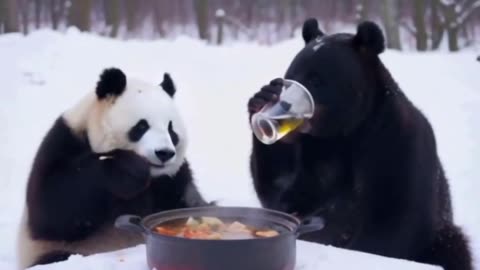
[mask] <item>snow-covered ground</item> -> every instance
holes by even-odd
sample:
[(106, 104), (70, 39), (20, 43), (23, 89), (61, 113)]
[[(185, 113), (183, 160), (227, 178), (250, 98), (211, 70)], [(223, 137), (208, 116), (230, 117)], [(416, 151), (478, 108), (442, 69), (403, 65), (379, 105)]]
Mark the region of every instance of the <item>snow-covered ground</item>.
[[(298, 241), (296, 246), (297, 252), (295, 270), (317, 270), (321, 269), (336, 270), (352, 269), (352, 262), (356, 263), (354, 270), (442, 270), (437, 266), (415, 263), (408, 261), (395, 259), (337, 248), (302, 241)], [(119, 270), (142, 270), (147, 269), (145, 257), (145, 245), (139, 246), (113, 252), (98, 254), (86, 257), (77, 255), (70, 257), (68, 261), (53, 264), (36, 266), (28, 270), (100, 270), (112, 269)]]
[[(23, 206), (25, 182), (33, 156), (42, 137), (57, 116), (87, 92), (92, 91), (101, 70), (106, 67), (115, 66), (122, 68), (125, 72), (155, 82), (160, 82), (164, 71), (170, 72), (178, 87), (177, 102), (186, 121), (190, 137), (188, 156), (201, 189), (207, 198), (225, 205), (258, 205), (251, 184), (247, 163), (250, 149), (250, 135), (246, 112), (247, 99), (261, 86), (271, 79), (282, 75), (292, 57), (303, 46), (300, 38), (269, 47), (252, 44), (238, 44), (221, 47), (207, 46), (196, 40), (181, 38), (174, 41), (115, 41), (70, 30), (65, 35), (43, 30), (26, 37), (14, 34), (0, 36), (0, 187), (0, 269), (13, 269), (16, 226)], [(440, 154), (451, 183), (456, 222), (470, 235), (476, 255), (480, 256), (480, 199), (477, 194), (480, 189), (480, 169), (476, 166), (480, 159), (480, 63), (475, 61), (476, 54), (470, 51), (455, 54), (439, 53), (415, 54), (388, 51), (381, 56), (405, 92), (428, 116), (435, 128)]]

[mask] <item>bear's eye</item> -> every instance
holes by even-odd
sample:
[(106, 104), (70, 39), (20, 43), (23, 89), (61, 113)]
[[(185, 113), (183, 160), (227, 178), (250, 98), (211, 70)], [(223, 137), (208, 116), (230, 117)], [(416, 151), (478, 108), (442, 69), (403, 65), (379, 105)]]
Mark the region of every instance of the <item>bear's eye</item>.
[(134, 142), (138, 142), (142, 137), (148, 130), (150, 127), (148, 123), (145, 119), (141, 119), (132, 127), (128, 133), (128, 137), (130, 141)]
[(169, 134), (171, 138), (172, 142), (176, 147), (179, 141), (179, 138), (177, 134), (173, 129), (173, 125), (171, 120), (169, 123), (168, 129), (169, 133)]

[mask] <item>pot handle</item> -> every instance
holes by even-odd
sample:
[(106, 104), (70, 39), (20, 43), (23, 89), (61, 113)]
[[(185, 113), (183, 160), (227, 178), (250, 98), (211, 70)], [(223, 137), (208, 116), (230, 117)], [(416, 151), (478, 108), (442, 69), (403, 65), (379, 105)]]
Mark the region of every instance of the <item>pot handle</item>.
[(314, 217), (307, 219), (307, 222), (299, 226), (296, 233), (298, 237), (299, 236), (308, 233), (309, 233), (322, 230), (325, 226), (325, 221), (323, 218), (319, 217)]
[(115, 222), (115, 227), (124, 230), (132, 232), (143, 233), (147, 233), (141, 224), (141, 217), (133, 215), (122, 215), (117, 218)]

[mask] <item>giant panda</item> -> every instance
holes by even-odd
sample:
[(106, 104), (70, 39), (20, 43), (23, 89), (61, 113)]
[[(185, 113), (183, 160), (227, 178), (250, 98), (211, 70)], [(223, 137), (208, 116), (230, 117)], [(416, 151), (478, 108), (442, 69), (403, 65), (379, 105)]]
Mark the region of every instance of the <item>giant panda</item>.
[(152, 84), (126, 76), (119, 68), (104, 69), (94, 90), (77, 104), (63, 113), (55, 122), (44, 138), (34, 159), (27, 186), (26, 205), (20, 224), (18, 240), (18, 269), (65, 260), (72, 254), (87, 255), (129, 247), (143, 242), (141, 236), (115, 229), (113, 225), (116, 217), (127, 213), (143, 216), (163, 210), (207, 205), (192, 180), (192, 174), (185, 156), (187, 140), (185, 127), (174, 103), (175, 87), (171, 78), (166, 72), (160, 85)]

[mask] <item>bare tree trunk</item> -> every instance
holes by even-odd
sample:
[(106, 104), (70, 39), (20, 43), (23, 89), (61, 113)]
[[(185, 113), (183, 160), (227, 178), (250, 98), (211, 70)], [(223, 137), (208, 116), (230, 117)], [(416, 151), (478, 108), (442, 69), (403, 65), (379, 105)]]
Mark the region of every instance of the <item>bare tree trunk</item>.
[(299, 12), (300, 0), (292, 0), (291, 3), (289, 10), (290, 11), (291, 25), (291, 29), (290, 33), (289, 38), (293, 38), (295, 35), (295, 31), (300, 27), (303, 20), (300, 23), (299, 19), (300, 17)]
[(439, 7), (440, 9), (438, 0), (432, 0), (431, 3), (431, 27), (432, 31), (431, 40), (431, 49), (434, 50), (438, 49), (440, 45), (443, 38), (444, 30), (444, 26), (443, 26), (441, 21), (439, 11), (440, 13)]
[(55, 30), (57, 30), (59, 26), (61, 15), (62, 17), (64, 6), (64, 0), (49, 0), (50, 8), (50, 12), (52, 28)]
[(91, 4), (92, 4), (91, 0), (71, 0), (71, 5), (69, 11), (68, 25), (72, 26), (76, 26), (80, 31), (89, 31), (91, 22), (90, 21)]
[(397, 2), (396, 0), (383, 0), (383, 19), (386, 33), (387, 43), (388, 48), (401, 50), (400, 35), (399, 26)]
[(28, 34), (29, 28), (28, 29), (29, 21), (29, 1), (27, 0), (22, 0), (20, 1), (21, 17), (22, 27), (22, 31), (24, 34), (24, 35)]
[(275, 31), (277, 35), (282, 36), (282, 30), (283, 30), (289, 25), (287, 21), (289, 4), (290, 0), (277, 0), (278, 4), (269, 8), (277, 10), (276, 11), (276, 29)]
[(40, 28), (41, 20), (42, 2), (41, 0), (34, 0), (34, 17), (35, 29), (39, 29)]
[(459, 28), (457, 27), (450, 27), (447, 29), (448, 39), (448, 44), (449, 50), (453, 52), (458, 51), (459, 51), (458, 37), (459, 35)]
[(428, 38), (425, 21), (425, 16), (427, 8), (426, 9), (427, 5), (426, 0), (417, 0), (415, 1), (414, 2), (414, 13), (413, 18), (414, 24), (416, 31), (416, 47), (418, 51), (426, 51), (428, 46), (427, 41), (428, 43)]
[(479, 22), (474, 22), (473, 18), (472, 20), (469, 24), (468, 31), (469, 29), (469, 35), (472, 42), (475, 42), (477, 38), (476, 33), (476, 26), (478, 23)]
[(443, 5), (443, 14), (445, 19), (444, 23), (446, 28), (448, 40), (448, 46), (450, 51), (457, 51), (459, 50), (458, 39), (458, 34), (459, 30), (458, 28), (458, 24), (456, 21), (457, 18), (455, 9), (456, 5), (454, 4)]
[(208, 0), (194, 0), (194, 6), (199, 35), (200, 39), (209, 41), (209, 35), (208, 10), (209, 12), (208, 4)]
[(471, 37), (470, 39), (470, 34), (468, 24), (463, 24), (461, 28), (460, 29), (460, 35), (465, 41), (465, 45), (469, 46), (472, 42)]
[(105, 21), (107, 26), (111, 28), (109, 34), (110, 37), (117, 37), (120, 24), (120, 0), (105, 0), (104, 3)]
[(457, 51), (460, 49), (458, 40), (460, 31), (465, 25), (473, 16), (474, 13), (480, 9), (480, 0), (467, 0), (459, 2), (440, 2), (442, 8), (445, 28), (447, 29), (449, 51)]
[(3, 20), (3, 31), (4, 33), (15, 32), (19, 32), (19, 26), (17, 8), (17, 1), (15, 0), (0, 0), (0, 12), (2, 13), (0, 16), (0, 20)]
[(255, 3), (252, 1), (254, 0), (244, 0), (243, 4), (245, 5), (246, 9), (246, 22), (245, 24), (249, 27), (251, 27), (253, 23), (254, 14), (256, 9), (255, 8)]
[(368, 20), (369, 14), (369, 8), (370, 0), (359, 0), (356, 7), (357, 19), (357, 23)]
[(131, 1), (133, 0), (127, 0), (123, 3), (125, 3), (126, 17), (126, 22), (127, 30), (128, 34), (129, 34), (133, 33), (136, 28), (136, 22), (137, 4), (137, 0)]
[(223, 43), (224, 35), (224, 31), (225, 15), (225, 11), (222, 9), (218, 9), (215, 14), (217, 25), (217, 45), (221, 45)]
[(162, 5), (161, 2), (156, 1), (153, 5), (154, 5), (154, 15), (155, 29), (161, 38), (162, 37), (166, 36), (166, 33), (163, 25), (166, 18), (165, 8), (165, 4)]
[(1, 35), (4, 31), (5, 21), (6, 15), (4, 14), (5, 8), (4, 10), (5, 0), (0, 0), (0, 33)]

